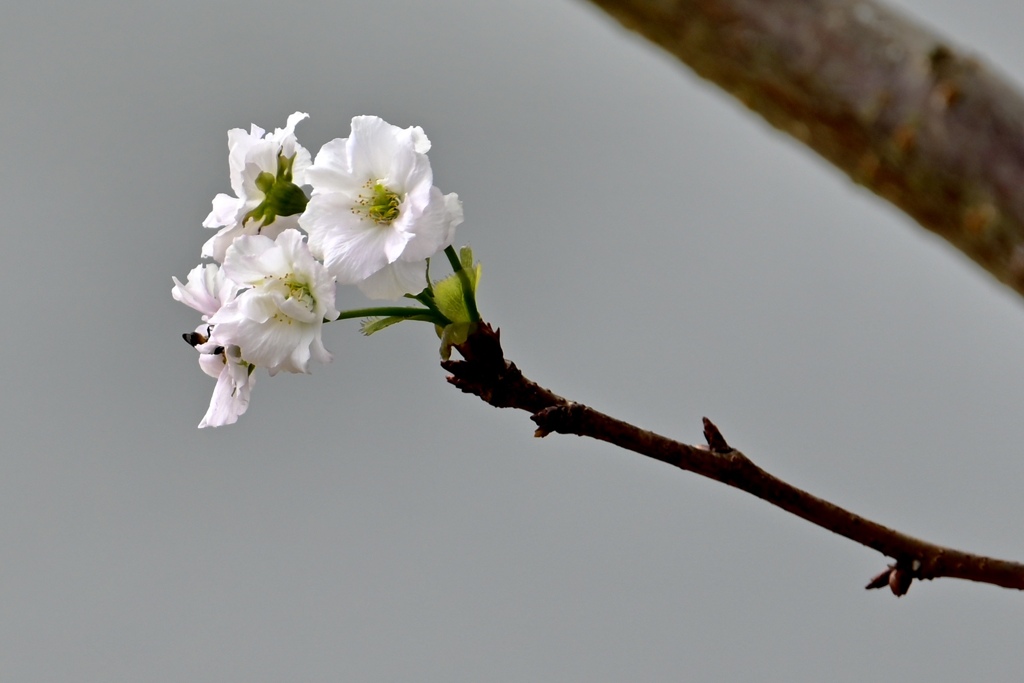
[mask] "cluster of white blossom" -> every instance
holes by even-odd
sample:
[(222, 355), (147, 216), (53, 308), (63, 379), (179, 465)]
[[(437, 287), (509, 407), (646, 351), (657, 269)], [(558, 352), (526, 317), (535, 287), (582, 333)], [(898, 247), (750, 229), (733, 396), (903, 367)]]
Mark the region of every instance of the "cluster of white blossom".
[(184, 284), (174, 277), (173, 298), (200, 312), (203, 324), (184, 337), (198, 351), (201, 369), (218, 380), (208, 410), (198, 427), (232, 424), (247, 409), (257, 367), (276, 372), (308, 373), (310, 359), (328, 363), (332, 357), (322, 342), (322, 323), (340, 317), (335, 305), (336, 284), (355, 284), (371, 299), (394, 299), (430, 288), (426, 273), (428, 259), (451, 245), (455, 229), (464, 219), (457, 194), (443, 195), (434, 184), (428, 157), (430, 142), (420, 127), (401, 129), (373, 116), (354, 117), (349, 137), (325, 143), (314, 159), (296, 140), (294, 127), (308, 115), (297, 112), (288, 118), (286, 126), (268, 134), (254, 124), (249, 132), (237, 128), (228, 132), (230, 181), (235, 195), (217, 194), (204, 226), (219, 231), (202, 246), (202, 257), (213, 260), (193, 268)]

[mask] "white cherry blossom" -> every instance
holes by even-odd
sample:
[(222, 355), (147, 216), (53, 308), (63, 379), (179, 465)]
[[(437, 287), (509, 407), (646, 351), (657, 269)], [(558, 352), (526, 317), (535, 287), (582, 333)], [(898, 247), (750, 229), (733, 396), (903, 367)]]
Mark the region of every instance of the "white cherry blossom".
[(311, 163), (311, 154), (297, 142), (294, 131), (297, 123), (309, 116), (305, 113), (297, 112), (289, 116), (285, 126), (264, 137), (265, 131), (253, 123), (249, 132), (239, 128), (228, 131), (229, 166), (231, 186), (236, 196), (218, 194), (213, 200), (211, 212), (202, 224), (208, 228), (220, 228), (219, 232), (203, 246), (202, 255), (222, 263), (228, 247), (236, 237), (245, 234), (261, 234), (273, 238), (285, 230), (297, 227), (298, 217), (305, 205), (305, 196), (299, 188), (305, 183), (305, 174)]
[(299, 222), (309, 235), (310, 248), (340, 283), (356, 283), (372, 298), (395, 298), (423, 289), (425, 261), (451, 243), (455, 228), (463, 220), (461, 203), (455, 194), (444, 195), (433, 184), (432, 170), (426, 154), (431, 143), (420, 127), (400, 128), (373, 116), (359, 116), (352, 119), (350, 137), (329, 142), (322, 147), (305, 177), (313, 189), (309, 203)]
[(238, 284), (227, 278), (217, 264), (202, 264), (197, 266), (188, 274), (186, 284), (182, 284), (176, 277), (171, 277), (175, 285), (172, 289), (172, 298), (202, 313), (202, 320), (206, 321), (225, 304), (232, 299), (240, 288)]
[(205, 373), (217, 379), (208, 410), (199, 424), (199, 428), (222, 426), (235, 423), (240, 415), (244, 414), (249, 405), (252, 387), (255, 381), (254, 367), (241, 358), (240, 349), (235, 345), (211, 350), (216, 352), (200, 352), (199, 363)]
[(244, 235), (236, 238), (226, 252), (223, 269), (229, 278), (247, 287), (209, 319), (214, 328), (210, 339), (222, 346), (238, 346), (245, 361), (258, 367), (266, 367), (272, 376), (279, 371), (307, 373), (310, 359), (328, 363), (332, 357), (322, 344), (322, 327), (325, 318), (335, 318), (340, 314), (335, 308), (335, 283), (323, 265), (314, 259), (298, 230), (285, 230), (275, 240), (263, 235)]
[(240, 288), (238, 284), (226, 277), (224, 271), (215, 264), (202, 264), (193, 269), (189, 274), (185, 285), (174, 277), (173, 298), (200, 312), (207, 323), (199, 326), (193, 333), (183, 336), (199, 353), (199, 365), (205, 373), (217, 379), (209, 407), (198, 427), (215, 427), (233, 423), (246, 411), (255, 377), (251, 375), (253, 366), (241, 358), (239, 347), (233, 345), (223, 346), (211, 338), (214, 326), (208, 322), (222, 307), (233, 299)]

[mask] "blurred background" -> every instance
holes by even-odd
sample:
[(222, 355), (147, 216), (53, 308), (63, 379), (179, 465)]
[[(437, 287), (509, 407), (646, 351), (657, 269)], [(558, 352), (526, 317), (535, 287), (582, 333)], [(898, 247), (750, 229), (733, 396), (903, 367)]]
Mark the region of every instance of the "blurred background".
[[(259, 377), (248, 413), (233, 427), (199, 431), (213, 385), (180, 335), (199, 324), (194, 312), (170, 298), (172, 274), (184, 279), (211, 232), (200, 227), (215, 193), (228, 191), (226, 131), (254, 123), (272, 130), (298, 109), (312, 116), (297, 127), (300, 142), (314, 152), (363, 113), (426, 129), (437, 186), (462, 197), (467, 218), (458, 235), (485, 264), (479, 302), (486, 318), (501, 327), (506, 353), (532, 378), (562, 394), (675, 438), (700, 443), (703, 415), (765, 469), (839, 504), (928, 541), (1023, 560), (1024, 396), (1022, 301), (962, 257), (584, 2), (437, 1), (76, 3), (42, 1), (0, 7), (1, 194), (4, 200), (0, 425), (0, 679), (12, 681), (784, 681), (1009, 680), (1021, 671), (1022, 595), (952, 580), (915, 584), (906, 598), (862, 589), (886, 559), (741, 493), (605, 445), (560, 435), (536, 440), (526, 413), (496, 410), (446, 385), (432, 328), (407, 323), (364, 339), (353, 322), (328, 325), (324, 338), (336, 361), (305, 376)], [(1022, 81), (1024, 4), (905, 0), (899, 6)], [(351, 290), (339, 296), (342, 309), (367, 304)]]

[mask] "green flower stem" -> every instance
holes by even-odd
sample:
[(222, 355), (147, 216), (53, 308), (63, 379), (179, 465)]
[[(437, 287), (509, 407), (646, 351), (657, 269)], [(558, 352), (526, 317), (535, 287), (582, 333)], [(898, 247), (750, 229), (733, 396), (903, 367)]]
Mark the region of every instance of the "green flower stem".
[(416, 295), (406, 294), (405, 296), (421, 303), (431, 312), (437, 313), (440, 316), (444, 317), (438, 308), (433, 297), (433, 292), (431, 288), (428, 288)]
[(438, 313), (421, 307), (372, 307), (360, 309), (354, 309), (341, 312), (334, 320), (338, 321), (348, 319), (379, 317), (393, 317), (431, 321), (440, 324), (447, 324), (451, 321), (437, 319), (443, 317)]
[(453, 246), (450, 245), (445, 248), (445, 254), (449, 261), (453, 269), (453, 271), (457, 273), (463, 270), (461, 262), (458, 255), (455, 251)]
[(469, 275), (463, 267), (461, 262), (452, 245), (445, 248), (445, 253), (454, 271), (458, 276), (462, 284), (462, 288), (465, 302), (472, 322), (478, 322), (480, 318), (475, 299), (475, 295), (474, 288)]

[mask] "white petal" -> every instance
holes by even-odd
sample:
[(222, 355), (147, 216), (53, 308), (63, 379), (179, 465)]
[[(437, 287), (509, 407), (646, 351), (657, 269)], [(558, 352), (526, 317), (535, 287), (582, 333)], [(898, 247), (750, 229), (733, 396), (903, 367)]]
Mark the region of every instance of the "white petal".
[(425, 209), (417, 218), (415, 224), (415, 238), (408, 243), (402, 256), (403, 260), (420, 260), (431, 257), (447, 246), (453, 236), (454, 230), (452, 224), (454, 217), (451, 213), (446, 199), (436, 187), (431, 187), (431, 201)]
[(247, 410), (250, 400), (251, 388), (256, 378), (249, 374), (249, 366), (236, 356), (231, 357), (230, 352), (235, 350), (229, 350), (229, 356), (226, 363), (221, 355), (214, 357), (221, 367), (208, 410), (199, 424), (199, 428), (223, 426), (234, 423)]
[[(272, 319), (279, 311), (279, 304), (284, 298), (279, 294), (258, 288), (253, 288), (244, 291), (239, 296), (233, 308), (237, 313), (237, 319), (243, 319), (262, 324)], [(218, 324), (221, 320), (215, 319), (214, 324)], [(240, 346), (246, 347), (246, 345), (238, 342)]]
[(406, 129), (412, 141), (416, 153), (425, 154), (431, 149), (431, 143), (422, 128), (418, 126), (417, 126)]
[(276, 176), (279, 162), (278, 157), (281, 151), (280, 145), (273, 140), (265, 139), (256, 142), (247, 149), (243, 171), (243, 177), (247, 199), (257, 193), (262, 200), (263, 193), (255, 186), (255, 181), (260, 173), (267, 172)]
[(225, 226), (230, 226), (236, 224), (239, 219), (239, 213), (244, 204), (244, 200), (221, 193), (216, 195), (212, 202), (212, 210), (208, 217), (203, 221), (202, 226), (209, 228), (219, 228)]
[(407, 293), (418, 293), (426, 287), (426, 260), (421, 260), (416, 262), (404, 261), (397, 261), (381, 269), (358, 284), (360, 290), (368, 297), (374, 299), (397, 299), (402, 297)]
[(229, 145), (229, 166), (231, 185), (237, 195), (242, 196), (242, 187), (241, 174), (246, 162), (246, 158), (249, 148), (261, 139), (264, 134), (264, 130), (252, 123), (249, 133), (242, 129), (233, 129), (228, 131)]
[(411, 235), (390, 228), (378, 226), (371, 221), (361, 221), (357, 219), (347, 221), (334, 227), (322, 240), (322, 250), (326, 266), (331, 274), (335, 276), (340, 283), (347, 284), (359, 282), (394, 260), (388, 254), (400, 254)]
[(322, 146), (313, 164), (306, 172), (306, 182), (312, 186), (314, 195), (325, 192), (344, 192), (353, 196), (358, 193), (361, 181), (357, 182), (353, 177), (348, 162), (348, 158), (346, 150), (346, 139), (339, 138), (331, 141)]
[(202, 264), (190, 271), (187, 280), (187, 284), (183, 285), (177, 278), (172, 278), (175, 284), (171, 294), (173, 298), (189, 306), (203, 314), (203, 320), (207, 320), (213, 315), (224, 305), (233, 299), (240, 287), (234, 282), (225, 276), (224, 272), (215, 264)]
[[(288, 358), (302, 339), (302, 332), (297, 326), (273, 320), (263, 323), (251, 320), (241, 320), (235, 327), (232, 337), (237, 339), (247, 361), (259, 367), (266, 367), (273, 374)], [(220, 332), (219, 327), (214, 332)]]
[(175, 277), (171, 277), (174, 284), (172, 291), (172, 298), (202, 313), (204, 317), (214, 314), (220, 307), (220, 302), (216, 297), (205, 285), (205, 278), (203, 277), (204, 265), (200, 265), (193, 269), (187, 277), (187, 284), (183, 284)]
[(415, 155), (415, 151), (410, 144), (403, 145), (398, 135), (402, 130), (375, 116), (357, 116), (352, 119), (352, 131), (347, 143), (347, 149), (349, 153), (351, 168), (354, 175), (365, 178), (381, 179), (389, 176), (391, 170), (396, 163), (396, 156), (405, 155), (409, 160), (405, 163), (411, 163)]
[(199, 364), (202, 370), (208, 375), (215, 378), (219, 378), (225, 369), (226, 365), (224, 356), (222, 354), (204, 353), (200, 353), (199, 358)]
[(313, 339), (309, 348), (312, 359), (320, 363), (330, 363), (333, 359), (333, 355), (324, 347), (321, 335), (317, 334)]
[(226, 251), (231, 245), (236, 237), (243, 234), (243, 228), (237, 225), (222, 228), (219, 232), (205, 242), (201, 250), (201, 255), (205, 258), (211, 258), (219, 263), (223, 263), (225, 257)]
[(450, 193), (444, 196), (446, 209), (449, 215), (449, 225), (448, 234), (445, 240), (445, 247), (453, 242), (455, 229), (464, 222), (464, 217), (463, 204), (456, 193)]
[(227, 249), (223, 266), (229, 278), (237, 282), (247, 284), (262, 281), (268, 274), (263, 259), (263, 255), (274, 247), (274, 240), (264, 235), (241, 235), (235, 239), (231, 246)]
[(308, 113), (296, 112), (288, 117), (285, 127), (276, 129), (268, 138), (273, 140), (280, 146), (281, 152), (284, 156), (289, 157), (296, 153), (296, 149), (302, 149), (297, 144), (295, 137), (295, 128), (299, 122), (309, 117)]

